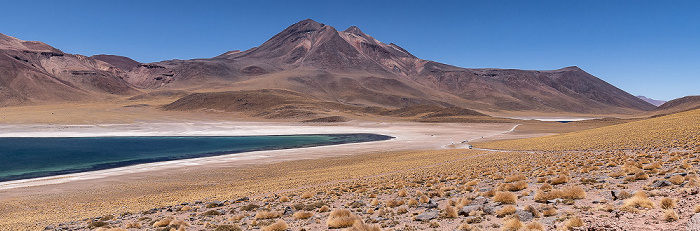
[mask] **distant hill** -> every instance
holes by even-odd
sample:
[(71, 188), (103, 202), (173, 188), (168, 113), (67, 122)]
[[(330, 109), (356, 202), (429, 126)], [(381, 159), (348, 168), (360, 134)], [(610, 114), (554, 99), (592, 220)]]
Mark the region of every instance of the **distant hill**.
[[(346, 107), (395, 109), (406, 108), (418, 105), (452, 109), (441, 112), (445, 115), (472, 112), (489, 114), (542, 112), (551, 113), (609, 114), (613, 113), (632, 114), (652, 110), (654, 106), (576, 67), (545, 71), (485, 68), (479, 69), (463, 68), (421, 59), (395, 44), (381, 42), (354, 26), (340, 32), (331, 26), (307, 19), (290, 26), (259, 46), (245, 51), (230, 51), (209, 59), (171, 60), (153, 63), (140, 63), (127, 57), (108, 55), (87, 56), (67, 54), (40, 42), (27, 42), (3, 35), (0, 60), (2, 66), (0, 94), (6, 95), (3, 106), (25, 102), (99, 100), (96, 95), (129, 95), (133, 99), (157, 97), (164, 94), (149, 94), (153, 92), (196, 92), (200, 95), (183, 96), (181, 103), (204, 98), (225, 102), (228, 97), (238, 97), (233, 92), (269, 90), (281, 90), (289, 93), (275, 95), (297, 100), (295, 94), (300, 94), (316, 103), (342, 105)], [(194, 107), (184, 105), (177, 110)]]
[(653, 99), (640, 95), (636, 96), (636, 97), (641, 99), (653, 105), (658, 107), (659, 106), (667, 102), (668, 101), (658, 100)]
[(667, 102), (661, 105), (654, 110), (654, 113), (657, 115), (671, 114), (691, 110), (696, 109), (700, 109), (700, 96), (687, 96), (681, 98), (675, 99)]

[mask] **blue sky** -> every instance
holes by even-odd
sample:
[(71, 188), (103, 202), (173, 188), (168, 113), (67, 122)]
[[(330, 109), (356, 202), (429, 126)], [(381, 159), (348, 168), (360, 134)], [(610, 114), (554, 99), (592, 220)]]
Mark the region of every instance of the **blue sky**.
[(171, 59), (209, 58), (231, 50), (245, 50), (259, 45), (291, 24), (309, 18), (342, 30), (354, 25), (382, 42), (398, 44), (420, 58), (462, 67), (479, 68), (483, 67), (545, 70), (556, 69), (574, 65), (632, 94), (665, 100), (700, 94), (700, 1), (631, 1), (611, 0), (589, 1), (558, 0), (548, 1), (501, 1), (493, 0), (471, 1), (252, 1), (69, 1), (24, 1), (4, 1), (0, 9), (0, 33), (26, 40), (43, 41), (66, 52), (86, 55), (111, 54), (127, 56), (141, 62), (152, 62)]

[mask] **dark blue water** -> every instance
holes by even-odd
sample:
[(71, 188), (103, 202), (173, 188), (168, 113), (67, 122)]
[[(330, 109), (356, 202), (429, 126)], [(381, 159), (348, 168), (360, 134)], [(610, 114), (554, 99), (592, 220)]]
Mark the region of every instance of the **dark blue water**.
[(253, 151), (295, 148), (348, 143), (355, 143), (391, 139), (392, 137), (374, 134), (333, 134), (329, 135), (294, 135), (272, 136), (198, 137), (119, 137), (27, 138), (0, 138), (0, 181), (5, 181), (40, 177), (112, 168), (145, 163), (201, 157)]

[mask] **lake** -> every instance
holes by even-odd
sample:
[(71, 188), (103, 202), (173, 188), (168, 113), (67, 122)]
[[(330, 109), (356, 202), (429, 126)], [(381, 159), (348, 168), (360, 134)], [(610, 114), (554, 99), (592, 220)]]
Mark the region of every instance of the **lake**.
[(270, 136), (158, 136), (106, 137), (32, 137), (0, 138), (0, 182), (106, 169), (139, 164), (237, 153), (255, 151), (285, 149), (386, 140), (394, 137), (374, 134), (357, 133), (353, 134), (286, 135)]

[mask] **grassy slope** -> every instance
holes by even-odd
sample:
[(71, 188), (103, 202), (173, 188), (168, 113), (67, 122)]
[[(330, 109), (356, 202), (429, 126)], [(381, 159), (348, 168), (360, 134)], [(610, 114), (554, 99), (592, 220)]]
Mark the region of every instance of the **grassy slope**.
[(517, 150), (553, 150), (557, 151), (566, 150), (608, 150), (670, 147), (687, 148), (693, 148), (700, 145), (700, 109), (681, 113), (628, 123), (569, 133), (520, 140), (498, 141), (475, 145), (481, 148)]

